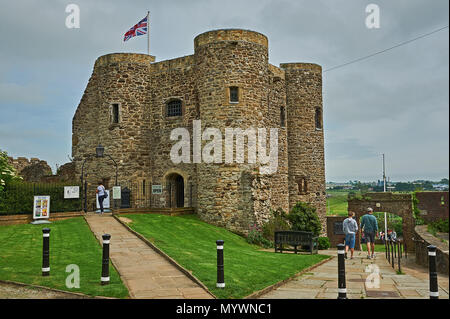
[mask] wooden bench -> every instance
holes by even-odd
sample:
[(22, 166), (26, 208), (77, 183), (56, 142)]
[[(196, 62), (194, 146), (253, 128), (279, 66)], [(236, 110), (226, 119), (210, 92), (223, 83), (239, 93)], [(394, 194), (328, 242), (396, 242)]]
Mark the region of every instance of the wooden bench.
[[(311, 254), (318, 253), (318, 236), (314, 236), (312, 232), (298, 231), (276, 231), (274, 236), (274, 240), (275, 252), (280, 251), (282, 254), (283, 250), (288, 251), (293, 251), (297, 254), (298, 251), (297, 246), (308, 246)], [(294, 249), (284, 248), (283, 249), (283, 245), (289, 245), (294, 247)]]

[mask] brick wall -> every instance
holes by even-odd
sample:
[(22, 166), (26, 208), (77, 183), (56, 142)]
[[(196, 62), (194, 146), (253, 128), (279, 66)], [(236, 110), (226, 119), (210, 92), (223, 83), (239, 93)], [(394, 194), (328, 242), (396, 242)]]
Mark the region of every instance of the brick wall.
[(449, 219), (449, 192), (417, 192), (416, 197), (419, 201), (417, 206), (421, 213), (422, 218), (428, 222), (430, 222), (442, 219)]

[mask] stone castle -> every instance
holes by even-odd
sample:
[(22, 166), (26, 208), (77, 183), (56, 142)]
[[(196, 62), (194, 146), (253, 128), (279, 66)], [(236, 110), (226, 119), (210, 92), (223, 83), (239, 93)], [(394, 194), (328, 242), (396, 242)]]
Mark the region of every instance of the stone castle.
[[(81, 167), (88, 155), (95, 154), (95, 148), (101, 142), (106, 151), (118, 164), (118, 185), (124, 185), (130, 181), (162, 186), (162, 191), (152, 203), (153, 207), (193, 207), (202, 220), (245, 234), (251, 224), (260, 223), (268, 218), (271, 209), (283, 208), (286, 212), (300, 200), (315, 206), (325, 228), (326, 209), (322, 91), (322, 71), (319, 65), (307, 63), (286, 63), (276, 67), (268, 62), (268, 37), (256, 32), (238, 29), (224, 29), (202, 33), (194, 39), (194, 55), (158, 62), (153, 56), (142, 54), (118, 53), (101, 56), (97, 60), (83, 96), (73, 118), (72, 139), (72, 153), (77, 173), (81, 175)], [(193, 137), (193, 123), (196, 119), (201, 121), (201, 133), (207, 128), (217, 128), (224, 134), (226, 128), (243, 129), (278, 128), (278, 170), (271, 174), (259, 174), (260, 163), (250, 163), (247, 153), (244, 163), (174, 163), (169, 155), (176, 141), (169, 139), (174, 128), (186, 128)], [(102, 179), (114, 184), (115, 166), (105, 160), (90, 161), (87, 176), (93, 195), (96, 182)], [(203, 147), (209, 141), (201, 140)]]

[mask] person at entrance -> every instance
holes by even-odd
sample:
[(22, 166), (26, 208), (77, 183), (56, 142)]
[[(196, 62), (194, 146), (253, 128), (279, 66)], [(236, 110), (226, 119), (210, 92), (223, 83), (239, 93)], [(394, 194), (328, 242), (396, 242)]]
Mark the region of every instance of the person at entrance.
[(103, 202), (106, 197), (106, 193), (105, 188), (102, 183), (103, 182), (99, 182), (98, 185), (96, 192), (98, 195), (98, 199), (100, 207), (100, 213), (103, 214), (104, 210), (103, 206)]
[(343, 222), (343, 230), (345, 234), (345, 257), (347, 260), (347, 255), (349, 248), (351, 252), (351, 256), (350, 259), (353, 259), (355, 242), (355, 237), (358, 230), (358, 226), (356, 221), (353, 219), (354, 213), (352, 212), (348, 212), (348, 218), (346, 218)]
[(367, 210), (367, 214), (363, 215), (361, 219), (360, 226), (364, 233), (364, 237), (366, 238), (367, 249), (368, 253), (367, 259), (373, 259), (375, 255), (374, 256), (375, 242), (375, 237), (378, 231), (378, 227), (377, 220), (375, 216), (373, 216), (373, 209), (369, 207)]

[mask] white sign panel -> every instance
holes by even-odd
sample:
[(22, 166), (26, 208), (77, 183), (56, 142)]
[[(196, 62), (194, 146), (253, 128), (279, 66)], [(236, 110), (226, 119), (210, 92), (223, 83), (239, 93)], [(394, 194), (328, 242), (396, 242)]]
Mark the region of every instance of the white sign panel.
[(49, 218), (50, 210), (50, 196), (34, 196), (33, 213), (33, 219), (47, 219)]
[(113, 186), (113, 199), (121, 199), (121, 187), (119, 186)]
[[(105, 190), (105, 191), (108, 195), (108, 197), (103, 200), (103, 208), (110, 208), (110, 192), (109, 190)], [(96, 205), (97, 209), (100, 209), (100, 207), (98, 199), (98, 194), (96, 194)]]
[(162, 185), (152, 185), (152, 194), (162, 194)]
[(79, 198), (79, 186), (64, 186), (64, 198), (67, 199)]

